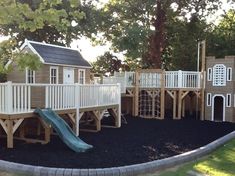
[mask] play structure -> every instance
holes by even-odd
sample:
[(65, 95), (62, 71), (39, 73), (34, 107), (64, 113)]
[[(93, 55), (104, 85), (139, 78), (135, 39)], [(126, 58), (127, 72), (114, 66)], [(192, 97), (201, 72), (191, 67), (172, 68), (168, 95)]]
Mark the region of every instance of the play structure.
[[(200, 99), (203, 95), (202, 83), (202, 75), (200, 72), (184, 71), (166, 71), (154, 69), (141, 70), (134, 72), (126, 72), (122, 74), (117, 74), (113, 77), (107, 78), (103, 78), (105, 83), (117, 83), (117, 82), (121, 84), (122, 98), (122, 110), (132, 114), (132, 115), (147, 118), (153, 118), (164, 119), (165, 111), (166, 108), (172, 109), (172, 113), (173, 119), (179, 119), (185, 116), (186, 98), (188, 95), (190, 103), (196, 99)], [(125, 109), (126, 105), (124, 104), (129, 104), (129, 109)], [(199, 105), (198, 103), (198, 108), (200, 108)]]
[[(54, 132), (51, 127), (55, 130), (68, 147), (77, 152), (83, 152), (93, 147), (87, 144), (77, 137), (79, 134), (79, 130), (94, 131), (100, 131), (102, 126), (101, 121), (107, 111), (114, 119), (114, 123), (112, 127), (121, 127), (121, 105), (123, 113), (127, 113), (144, 118), (151, 118), (164, 119), (167, 112), (171, 112), (172, 119), (180, 119), (186, 116), (186, 112), (192, 113), (196, 112), (197, 116), (202, 120), (223, 121), (235, 122), (235, 88), (234, 79), (235, 57), (233, 56), (223, 59), (205, 58), (205, 42), (203, 48), (201, 65), (201, 71), (168, 71), (156, 69), (138, 70), (134, 72), (115, 73), (113, 77), (103, 77), (102, 84), (97, 84), (100, 80), (94, 81), (94, 84), (90, 84), (90, 65), (82, 57), (78, 51), (64, 47), (31, 41), (26, 40), (22, 48), (22, 52), (32, 52), (38, 55), (43, 64), (42, 69), (35, 71), (26, 69), (23, 73), (16, 69), (7, 76), (8, 82), (4, 83), (0, 83), (0, 124), (2, 128), (0, 130), (1, 136), (7, 136), (7, 148), (13, 148), (13, 139), (19, 139), (28, 142), (40, 142), (43, 144), (50, 142), (50, 137)], [(88, 124), (89, 128), (82, 128)]]
[(185, 117), (186, 111), (191, 115), (195, 112), (196, 118), (200, 118), (201, 120), (222, 121), (235, 122), (235, 83), (234, 78), (235, 60), (235, 56), (226, 56), (225, 58), (205, 57), (205, 42), (203, 42), (202, 52), (201, 71), (169, 71), (153, 69), (142, 70), (138, 70), (134, 72), (115, 73), (112, 77), (103, 77), (103, 84), (114, 83), (120, 83), (122, 95), (122, 112), (145, 118), (151, 118), (164, 119), (166, 113), (165, 111), (171, 112), (172, 119), (180, 119)]

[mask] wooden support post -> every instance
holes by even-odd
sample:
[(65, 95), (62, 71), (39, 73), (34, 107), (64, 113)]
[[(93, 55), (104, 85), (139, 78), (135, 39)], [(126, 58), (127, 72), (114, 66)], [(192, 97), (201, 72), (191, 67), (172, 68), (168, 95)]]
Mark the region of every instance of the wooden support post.
[(202, 43), (202, 61), (201, 72), (202, 76), (201, 93), (201, 108), (200, 119), (203, 120), (204, 120), (205, 103), (205, 66), (206, 50), (206, 43), (205, 39)]
[(182, 117), (185, 117), (185, 97), (182, 101)]
[(165, 71), (162, 71), (161, 74), (161, 88), (160, 97), (161, 95), (160, 102), (161, 106), (160, 104), (161, 107), (160, 112), (160, 118), (163, 119), (164, 119), (165, 111), (165, 101), (164, 103), (165, 97)]
[(173, 91), (173, 119), (176, 119), (176, 110), (177, 104), (176, 103), (177, 99), (177, 95), (176, 91)]
[(45, 142), (43, 143), (47, 143), (50, 142), (51, 129), (49, 125), (43, 120), (40, 118), (39, 117), (39, 121), (40, 121), (42, 126), (43, 126), (45, 134), (44, 132), (44, 134)]
[(11, 120), (7, 120), (7, 147), (9, 148), (13, 148), (13, 121)]
[(136, 77), (135, 75), (135, 84), (134, 99), (134, 116), (138, 116), (139, 114), (139, 75), (140, 77), (139, 73), (140, 74), (137, 70), (135, 73)]
[(181, 112), (182, 104), (182, 100), (181, 96), (182, 94), (182, 90), (179, 90), (178, 93), (178, 117), (176, 118), (181, 119)]

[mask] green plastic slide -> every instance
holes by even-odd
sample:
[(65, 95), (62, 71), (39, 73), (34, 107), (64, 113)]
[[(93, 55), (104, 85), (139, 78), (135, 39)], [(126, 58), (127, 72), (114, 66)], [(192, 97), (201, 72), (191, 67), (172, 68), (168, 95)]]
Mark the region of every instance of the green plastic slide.
[(47, 123), (51, 125), (55, 130), (63, 142), (71, 149), (76, 152), (84, 152), (92, 148), (93, 148), (93, 146), (88, 144), (83, 141), (78, 137), (75, 134), (66, 122), (58, 115), (52, 110), (49, 108), (45, 109), (41, 109), (37, 108), (34, 113), (38, 113), (43, 120)]

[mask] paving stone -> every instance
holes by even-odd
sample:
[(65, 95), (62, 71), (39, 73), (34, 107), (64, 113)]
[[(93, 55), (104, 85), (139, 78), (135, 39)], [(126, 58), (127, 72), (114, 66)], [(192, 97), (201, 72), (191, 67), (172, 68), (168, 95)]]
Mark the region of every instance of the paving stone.
[(89, 175), (90, 176), (96, 176), (97, 174), (96, 169), (88, 169)]
[(64, 176), (72, 176), (72, 170), (74, 169), (65, 169), (64, 174)]
[(65, 169), (63, 168), (58, 168), (56, 171), (56, 176), (64, 176), (64, 173)]
[(48, 171), (48, 176), (56, 176), (56, 174), (57, 168), (49, 168)]
[(105, 173), (104, 169), (96, 169), (97, 176), (104, 176), (105, 174)]
[(72, 172), (72, 176), (80, 176), (80, 169), (73, 169)]
[(80, 176), (89, 176), (89, 170), (87, 169), (80, 169)]

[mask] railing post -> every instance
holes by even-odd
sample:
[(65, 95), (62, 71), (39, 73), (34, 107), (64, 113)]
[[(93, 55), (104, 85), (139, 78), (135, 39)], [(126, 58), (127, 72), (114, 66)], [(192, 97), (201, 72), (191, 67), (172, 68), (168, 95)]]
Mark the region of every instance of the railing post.
[(6, 84), (6, 92), (5, 96), (6, 106), (6, 111), (8, 114), (12, 113), (13, 109), (13, 101), (12, 86), (12, 82), (10, 81), (9, 80)]
[(77, 82), (75, 85), (75, 101), (76, 115), (76, 135), (79, 136), (79, 128), (80, 114), (80, 110), (79, 112), (80, 106), (80, 86)]
[(50, 99), (49, 94), (48, 85), (46, 85), (45, 88), (45, 108), (49, 108), (49, 97)]
[(183, 83), (183, 79), (182, 70), (179, 70), (178, 73), (178, 88), (182, 88), (183, 84), (181, 83)]

